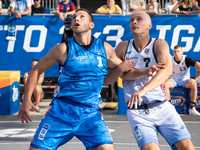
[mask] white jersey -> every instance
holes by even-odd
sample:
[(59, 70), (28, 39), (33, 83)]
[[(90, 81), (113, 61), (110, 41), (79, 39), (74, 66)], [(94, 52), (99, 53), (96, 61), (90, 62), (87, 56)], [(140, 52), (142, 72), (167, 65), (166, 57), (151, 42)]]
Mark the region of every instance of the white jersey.
[(181, 62), (179, 63), (176, 62), (174, 56), (172, 57), (173, 63), (173, 71), (171, 77), (173, 79), (179, 82), (186, 80), (189, 80), (190, 78), (190, 66), (189, 69), (186, 65), (185, 61), (186, 55), (183, 55)]
[[(128, 43), (127, 51), (125, 56), (125, 60), (130, 60), (131, 58), (134, 62), (132, 66), (133, 67), (137, 69), (144, 70), (145, 70), (149, 69), (152, 65), (156, 65), (157, 63), (157, 61), (154, 50), (154, 43), (156, 39), (155, 38), (151, 38), (147, 46), (140, 52), (137, 49), (134, 45), (133, 40), (130, 40), (129, 45)], [(125, 102), (128, 102), (130, 100), (130, 96), (128, 95), (131, 95), (137, 92), (151, 80), (152, 78), (151, 76), (147, 76), (139, 79), (133, 80), (123, 80), (123, 85), (125, 100)], [(144, 96), (140, 98), (142, 103), (142, 101), (145, 101), (147, 103), (152, 102), (156, 100), (166, 100), (166, 95), (165, 91), (161, 86), (163, 87), (163, 85), (157, 87), (151, 91), (147, 92)]]

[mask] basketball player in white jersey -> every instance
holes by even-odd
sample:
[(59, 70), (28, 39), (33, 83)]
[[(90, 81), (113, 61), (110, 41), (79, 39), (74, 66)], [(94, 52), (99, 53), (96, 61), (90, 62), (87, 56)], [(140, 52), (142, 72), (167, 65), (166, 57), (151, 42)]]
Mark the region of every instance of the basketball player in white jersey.
[(141, 78), (135, 79), (134, 75), (131, 71), (123, 76), (122, 75), (125, 99), (128, 109), (127, 114), (132, 131), (139, 146), (141, 150), (159, 150), (158, 132), (165, 138), (173, 149), (188, 150), (194, 150), (194, 146), (191, 140), (191, 137), (185, 125), (179, 115), (176, 111), (174, 107), (170, 102), (166, 101), (166, 96), (165, 91), (162, 87), (163, 83), (171, 76), (172, 72), (172, 59), (169, 52), (169, 47), (166, 41), (162, 39), (154, 39), (149, 36), (149, 31), (152, 26), (151, 20), (149, 16), (146, 12), (142, 11), (134, 11), (130, 18), (130, 29), (133, 35), (134, 35), (134, 39), (127, 41), (122, 42), (117, 46), (116, 51), (117, 55), (120, 59), (125, 60), (133, 59), (134, 61), (133, 65), (132, 65), (135, 69), (144, 70), (148, 69), (150, 66), (155, 65), (159, 62), (163, 61), (166, 65), (165, 69), (161, 69), (156, 72), (153, 76), (146, 76), (141, 73)]
[[(200, 116), (200, 113), (196, 110), (195, 106), (197, 95), (197, 85), (196, 81), (199, 79), (200, 75), (200, 63), (197, 61), (193, 60), (193, 59), (188, 57), (185, 55), (183, 55), (183, 51), (181, 46), (180, 45), (176, 45), (174, 48), (174, 52), (173, 50), (174, 56), (172, 57), (173, 65), (173, 73), (169, 80), (168, 79), (165, 83), (167, 98), (168, 101), (170, 101), (170, 88), (179, 87), (190, 89), (191, 89), (191, 93), (190, 95), (191, 101), (189, 110), (189, 114), (192, 115), (196, 115)], [(190, 78), (190, 66), (192, 66), (199, 70), (197, 72), (197, 73), (194, 79)]]

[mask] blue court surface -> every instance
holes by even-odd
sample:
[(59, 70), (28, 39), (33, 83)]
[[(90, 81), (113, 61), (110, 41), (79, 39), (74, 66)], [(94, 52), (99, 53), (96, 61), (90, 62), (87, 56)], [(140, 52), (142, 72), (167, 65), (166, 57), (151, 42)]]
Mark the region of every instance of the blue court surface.
[[(29, 148), (30, 142), (38, 125), (43, 117), (43, 115), (48, 108), (49, 101), (46, 100), (41, 102), (41, 109), (40, 113), (35, 113), (37, 112), (30, 111), (31, 116), (33, 121), (28, 124), (22, 124), (20, 120), (17, 119), (17, 113), (13, 115), (0, 115), (0, 150), (28, 150)], [(115, 150), (139, 150), (139, 149), (132, 133), (127, 117), (124, 115), (118, 115), (118, 110), (117, 108), (114, 110), (102, 110), (104, 117), (104, 119), (110, 131), (114, 141)], [(196, 150), (200, 149), (200, 116), (181, 115), (181, 116), (185, 123), (192, 137), (193, 142)], [(85, 150), (85, 148), (81, 142), (77, 138), (73, 138), (70, 142), (57, 149), (60, 150)], [(165, 139), (159, 135), (160, 149), (163, 150), (169, 150), (171, 149)]]

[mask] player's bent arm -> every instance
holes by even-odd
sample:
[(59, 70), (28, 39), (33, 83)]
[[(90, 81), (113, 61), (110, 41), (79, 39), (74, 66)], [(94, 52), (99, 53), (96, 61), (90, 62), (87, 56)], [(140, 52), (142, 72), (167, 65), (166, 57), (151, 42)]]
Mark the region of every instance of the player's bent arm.
[(134, 61), (129, 61), (121, 62), (123, 61), (119, 59), (116, 55), (115, 51), (111, 45), (105, 42), (104, 43), (105, 47), (108, 61), (107, 60), (107, 65), (110, 70), (109, 69), (108, 74), (104, 79), (104, 85), (107, 85), (112, 83), (117, 80), (117, 78), (123, 74), (123, 72), (125, 72), (131, 69), (132, 65), (132, 62)]
[(162, 61), (161, 60), (166, 64), (165, 69), (160, 69), (157, 73), (152, 79), (152, 80), (145, 85), (142, 89), (145, 93), (150, 91), (157, 87), (163, 83), (171, 76), (172, 72), (172, 67), (173, 69), (172, 62), (172, 58), (169, 52), (169, 47), (166, 41), (161, 39), (157, 39), (159, 40), (156, 40), (154, 46), (156, 57), (158, 62)]
[[(146, 76), (150, 75), (148, 74), (148, 70), (141, 70), (133, 68), (130, 68), (132, 69), (127, 72), (124, 72), (121, 76), (122, 79), (127, 80), (132, 80), (136, 79)], [(115, 51), (118, 58), (122, 60), (125, 60), (125, 54), (127, 49), (128, 43), (128, 41), (122, 41), (124, 42), (120, 42), (116, 48)]]
[(200, 77), (200, 64), (197, 60), (194, 67), (197, 69), (197, 73), (194, 79), (197, 81)]
[(42, 58), (30, 72), (29, 75), (27, 83), (25, 89), (25, 100), (28, 99), (30, 100), (35, 86), (38, 80), (38, 76), (42, 73), (47, 70), (58, 62), (61, 62), (59, 63), (63, 64), (67, 57), (66, 50), (66, 45), (65, 43), (61, 43), (61, 44), (54, 46), (47, 54), (47, 55)]
[(142, 77), (148, 76), (147, 71), (148, 70), (141, 70), (133, 68), (129, 71), (124, 73), (121, 77), (123, 80), (133, 80), (138, 79)]

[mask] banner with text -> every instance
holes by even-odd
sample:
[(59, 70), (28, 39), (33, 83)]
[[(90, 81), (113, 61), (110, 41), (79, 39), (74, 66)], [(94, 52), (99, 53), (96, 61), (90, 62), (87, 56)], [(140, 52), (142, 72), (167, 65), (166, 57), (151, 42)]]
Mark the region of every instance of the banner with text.
[[(31, 62), (33, 58), (40, 59), (46, 55), (51, 48), (61, 42), (62, 35), (64, 30), (64, 21), (60, 20), (58, 16), (24, 16), (19, 19), (14, 19), (15, 23), (15, 32), (16, 40), (6, 40), (7, 35), (8, 31), (12, 31), (8, 25), (9, 16), (2, 15), (0, 18), (0, 65), (0, 70), (17, 70), (21, 71), (21, 77), (26, 72), (30, 70)], [(150, 31), (150, 36), (156, 38), (161, 38), (166, 40), (169, 45), (171, 55), (173, 55), (173, 47), (178, 44), (182, 46), (185, 55), (187, 55), (195, 60), (200, 60), (200, 30), (199, 26), (200, 22), (200, 17), (197, 15), (184, 16), (172, 15), (161, 15), (159, 16), (151, 17), (153, 26)], [(94, 19), (95, 27), (91, 34), (111, 44), (115, 48), (119, 42), (127, 40), (134, 38), (129, 28), (129, 22), (130, 16), (96, 16), (95, 14)], [(58, 77), (58, 63), (45, 72), (45, 77)], [(191, 76), (194, 77), (196, 73), (196, 71), (192, 66), (191, 71)]]

